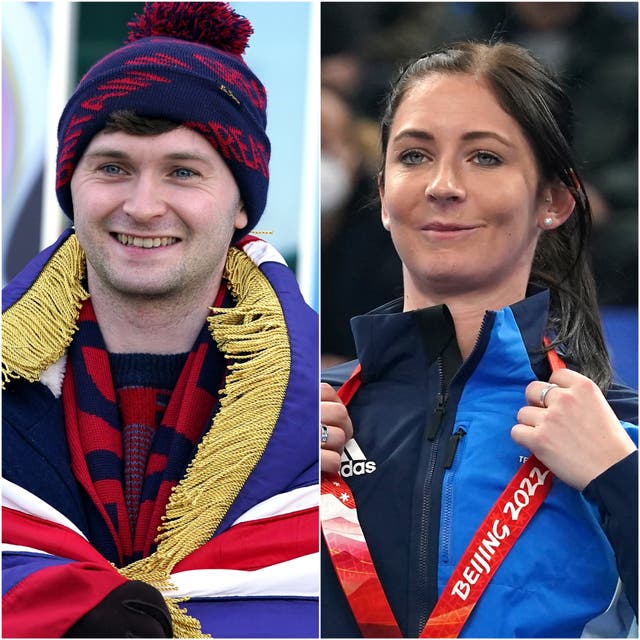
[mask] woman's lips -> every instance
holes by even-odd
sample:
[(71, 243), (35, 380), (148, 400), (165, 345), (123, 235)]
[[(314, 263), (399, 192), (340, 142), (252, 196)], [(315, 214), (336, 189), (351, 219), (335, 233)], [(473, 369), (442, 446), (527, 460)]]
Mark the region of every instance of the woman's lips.
[(429, 223), (420, 228), (429, 238), (442, 240), (445, 239), (453, 239), (465, 237), (479, 228), (477, 225), (464, 225), (448, 223)]

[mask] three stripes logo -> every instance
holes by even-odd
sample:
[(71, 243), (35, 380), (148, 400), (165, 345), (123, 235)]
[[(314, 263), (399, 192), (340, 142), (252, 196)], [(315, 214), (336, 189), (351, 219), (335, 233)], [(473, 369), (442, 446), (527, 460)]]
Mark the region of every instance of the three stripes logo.
[(341, 459), (341, 467), (340, 472), (342, 477), (348, 477), (373, 473), (376, 471), (376, 462), (368, 460), (353, 437), (346, 443)]

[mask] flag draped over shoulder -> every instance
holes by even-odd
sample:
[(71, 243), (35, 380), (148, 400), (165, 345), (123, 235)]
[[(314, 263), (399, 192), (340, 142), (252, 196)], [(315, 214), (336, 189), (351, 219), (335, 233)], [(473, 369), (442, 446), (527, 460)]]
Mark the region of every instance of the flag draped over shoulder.
[[(201, 633), (221, 637), (317, 637), (318, 482), (317, 316), (303, 301), (294, 278), (275, 249), (251, 236), (230, 251), (225, 275), (236, 305), (216, 311), (209, 320), (211, 336), (229, 363), (219, 407), (185, 474), (170, 497), (153, 554), (118, 569), (92, 546), (85, 506), (87, 501), (69, 467), (60, 398), (61, 374), (83, 297), (81, 268), (61, 284), (59, 259), (82, 265), (74, 235), (68, 232), (51, 250), (35, 260), (5, 293), (3, 344), (4, 414), (3, 450), (9, 463), (3, 465), (7, 482), (3, 492), (3, 634), (14, 637), (59, 636), (126, 579), (143, 579), (161, 590), (171, 606), (175, 632), (193, 636)], [(37, 324), (51, 335), (31, 351), (24, 343), (19, 328)], [(57, 304), (51, 299), (61, 295), (69, 304)]]

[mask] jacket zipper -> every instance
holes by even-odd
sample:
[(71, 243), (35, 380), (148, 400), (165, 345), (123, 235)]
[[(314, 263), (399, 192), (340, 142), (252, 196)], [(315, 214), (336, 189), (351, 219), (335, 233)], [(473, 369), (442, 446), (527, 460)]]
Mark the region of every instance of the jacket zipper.
[(458, 427), (454, 434), (448, 440), (445, 460), (444, 469), (446, 470), (451, 469), (453, 464), (458, 447), (462, 438), (466, 435), (466, 431), (462, 427)]
[(442, 423), (443, 418), (446, 412), (446, 403), (449, 395), (445, 392), (439, 392), (436, 397), (436, 405), (433, 411), (432, 416), (427, 434), (427, 438), (431, 441), (434, 441)]
[(419, 615), (417, 632), (412, 635), (419, 635), (426, 622), (429, 596), (429, 582), (433, 582), (435, 576), (429, 576), (429, 567), (437, 566), (437, 556), (439, 544), (429, 545), (429, 534), (431, 526), (431, 500), (424, 500), (425, 496), (431, 495), (431, 487), (436, 466), (439, 448), (439, 441), (436, 437), (440, 429), (446, 410), (446, 405), (448, 398), (448, 392), (445, 384), (442, 358), (439, 356), (437, 360), (439, 379), (439, 391), (436, 396), (436, 403), (426, 430), (426, 438), (432, 442), (427, 468), (423, 485), (422, 500), (421, 536), (419, 551), (418, 574), (418, 585), (425, 585), (421, 591), (418, 606)]
[(442, 525), (442, 529), (440, 533), (440, 560), (447, 565), (450, 561), (451, 531), (452, 524), (453, 502), (453, 492), (455, 477), (459, 464), (459, 460), (460, 456), (456, 456), (467, 430), (466, 425), (460, 424), (448, 441), (445, 463), (445, 475), (443, 483), (442, 512), (441, 519)]
[(441, 355), (437, 359), (439, 382), (439, 390), (436, 396), (436, 405), (432, 413), (431, 419), (429, 422), (427, 430), (427, 437), (429, 441), (434, 441), (442, 423), (443, 418), (446, 412), (446, 404), (448, 399), (448, 395), (444, 378), (444, 369)]
[[(421, 534), (418, 562), (418, 583), (420, 591), (417, 599), (418, 613), (418, 629), (411, 629), (413, 619), (409, 619), (409, 632), (411, 637), (419, 636), (437, 599), (437, 579), (440, 545), (438, 539), (435, 544), (429, 545), (429, 535), (431, 527), (431, 503), (433, 495), (432, 488), (438, 453), (440, 446), (438, 435), (446, 413), (446, 406), (448, 398), (448, 389), (445, 384), (443, 363), (441, 355), (437, 359), (439, 379), (439, 392), (436, 396), (436, 405), (432, 413), (432, 418), (427, 428), (427, 438), (432, 444), (425, 479), (423, 485), (422, 503)], [(475, 354), (483, 338), (488, 325), (489, 313), (483, 318), (477, 338), (469, 358), (462, 365), (458, 375), (475, 361)], [(453, 433), (447, 444), (453, 462), (460, 441), (462, 436), (455, 438)], [(429, 593), (434, 593), (436, 598), (433, 602), (429, 603)], [(441, 490), (438, 494), (442, 498), (442, 483)], [(439, 532), (439, 526), (435, 529)]]

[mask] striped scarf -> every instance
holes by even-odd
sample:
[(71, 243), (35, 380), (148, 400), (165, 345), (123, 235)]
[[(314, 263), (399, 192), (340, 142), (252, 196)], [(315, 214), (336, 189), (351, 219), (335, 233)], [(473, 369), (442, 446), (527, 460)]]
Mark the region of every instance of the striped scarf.
[[(130, 526), (125, 487), (129, 463), (123, 444), (122, 408), (118, 404), (109, 363), (109, 356), (91, 303), (88, 299), (82, 306), (78, 323), (79, 329), (70, 348), (63, 388), (65, 423), (74, 473), (95, 507), (87, 510), (95, 546), (104, 556), (122, 567), (155, 551), (154, 541), (172, 489), (184, 475), (187, 466), (204, 431), (210, 424), (218, 403), (218, 391), (224, 379), (225, 361), (204, 326), (188, 356), (166, 408), (152, 437), (143, 474), (137, 517), (134, 526)], [(214, 306), (220, 306), (226, 289), (223, 285)]]

